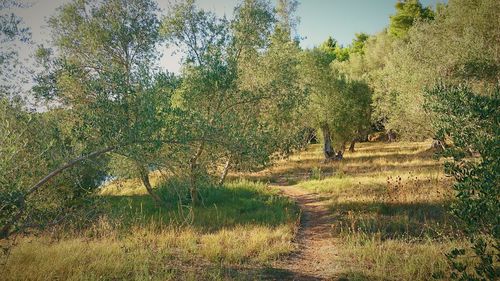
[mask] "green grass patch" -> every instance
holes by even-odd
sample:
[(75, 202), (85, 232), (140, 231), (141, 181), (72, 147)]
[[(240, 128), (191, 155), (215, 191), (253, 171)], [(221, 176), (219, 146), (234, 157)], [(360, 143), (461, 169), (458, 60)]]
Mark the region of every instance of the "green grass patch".
[(161, 184), (156, 191), (165, 202), (158, 207), (149, 195), (140, 195), (104, 196), (105, 206), (110, 219), (120, 223), (127, 229), (133, 226), (154, 226), (158, 227), (169, 226), (178, 226), (187, 224), (201, 231), (209, 232), (231, 227), (249, 225), (257, 225), (274, 227), (285, 224), (293, 224), (298, 218), (298, 209), (290, 199), (280, 196), (277, 191), (260, 182), (253, 182), (241, 180), (228, 183), (220, 187), (208, 186), (200, 186), (199, 192), (201, 199), (198, 206), (192, 208), (187, 185), (179, 180), (172, 180)]

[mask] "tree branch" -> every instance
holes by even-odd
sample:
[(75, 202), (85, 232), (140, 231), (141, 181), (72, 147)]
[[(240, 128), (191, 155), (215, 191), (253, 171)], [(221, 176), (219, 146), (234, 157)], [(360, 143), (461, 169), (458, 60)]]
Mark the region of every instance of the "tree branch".
[(15, 223), (19, 220), (24, 213), (26, 206), (26, 198), (38, 190), (46, 183), (54, 177), (62, 172), (67, 169), (72, 167), (82, 161), (87, 159), (101, 155), (116, 149), (117, 147), (114, 146), (99, 150), (86, 155), (81, 156), (72, 160), (60, 167), (54, 170), (39, 181), (35, 184), (25, 193), (20, 196), (18, 200), (19, 202), (19, 209), (17, 215), (13, 216), (11, 220), (4, 225), (0, 231), (0, 238), (5, 239), (9, 237), (13, 233), (11, 229)]

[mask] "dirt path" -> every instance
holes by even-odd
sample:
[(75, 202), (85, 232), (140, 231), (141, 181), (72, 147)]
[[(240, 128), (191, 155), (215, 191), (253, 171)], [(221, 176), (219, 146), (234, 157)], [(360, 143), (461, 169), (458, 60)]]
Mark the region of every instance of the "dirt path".
[(275, 265), (275, 269), (281, 272), (281, 276), (276, 280), (340, 280), (336, 276), (339, 271), (338, 264), (339, 256), (336, 249), (337, 240), (332, 234), (332, 224), (333, 220), (323, 198), (318, 194), (312, 193), (296, 187), (290, 186), (275, 186), (285, 195), (295, 200), (302, 210), (301, 225), (297, 237), (297, 242), (300, 248), (287, 259)]

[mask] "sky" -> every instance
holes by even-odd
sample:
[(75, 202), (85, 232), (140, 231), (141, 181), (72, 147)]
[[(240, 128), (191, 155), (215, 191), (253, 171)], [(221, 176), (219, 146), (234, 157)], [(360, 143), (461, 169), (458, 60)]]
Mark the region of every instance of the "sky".
[[(372, 35), (382, 30), (389, 24), (389, 16), (395, 12), (394, 6), (397, 0), (299, 0), (297, 15), (300, 21), (297, 27), (297, 33), (301, 39), (301, 47), (310, 48), (323, 42), (330, 36), (334, 38), (342, 45), (347, 46), (352, 40), (356, 32), (364, 32)], [(16, 10), (15, 13), (22, 17), (27, 25), (32, 29), (33, 40), (36, 44), (47, 43), (49, 33), (46, 23), (47, 19), (56, 12), (56, 8), (70, 0), (22, 0), (20, 2), (31, 3), (30, 7)], [(235, 7), (240, 0), (197, 0), (197, 3), (201, 8), (215, 12), (219, 16), (225, 15), (230, 18)], [(161, 67), (171, 72), (179, 73), (181, 54), (171, 55), (172, 50), (164, 48), (160, 51), (164, 53), (160, 63)], [(446, 0), (420, 0), (424, 6), (435, 6), (437, 2), (446, 2)], [(165, 11), (169, 8), (168, 0), (157, 0), (161, 8)], [(33, 48), (24, 50), (25, 56), (29, 56), (29, 53), (33, 52)]]

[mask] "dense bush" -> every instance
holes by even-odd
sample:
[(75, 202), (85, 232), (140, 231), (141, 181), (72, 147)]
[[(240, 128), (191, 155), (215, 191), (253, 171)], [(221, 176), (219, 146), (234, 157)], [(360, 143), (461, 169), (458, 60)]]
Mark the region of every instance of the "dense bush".
[[(105, 174), (101, 167), (107, 162), (105, 158), (86, 161), (80, 165), (64, 172), (59, 177), (48, 182), (49, 188), (33, 193), (29, 192), (33, 185), (50, 172), (66, 162), (70, 158), (80, 154), (85, 148), (84, 144), (70, 135), (73, 126), (71, 122), (62, 123), (61, 119), (65, 118), (64, 111), (56, 115), (52, 113), (37, 113), (27, 112), (18, 106), (6, 100), (0, 100), (0, 129), (3, 133), (0, 137), (0, 198), (0, 224), (2, 228), (18, 214), (22, 213), (21, 217), (12, 227), (19, 230), (40, 229), (47, 225), (59, 222), (63, 217), (67, 218), (71, 210), (87, 209), (82, 207), (87, 204), (89, 197), (102, 180)], [(26, 193), (30, 193), (28, 199)]]
[[(452, 161), (446, 165), (446, 172), (455, 178), (456, 182), (454, 186), (458, 200), (453, 207), (453, 213), (463, 221), (471, 243), (471, 249), (455, 249), (449, 256), (455, 271), (452, 276), (460, 280), (498, 280), (500, 256), (500, 172), (500, 93), (498, 87), (491, 91), (481, 94), (474, 93), (470, 88), (463, 86), (454, 87), (438, 86), (427, 94), (429, 107), (438, 117), (434, 124), (441, 139), (448, 138), (452, 140), (452, 145), (444, 152), (445, 156), (451, 157)], [(472, 264), (475, 257), (477, 260), (472, 271), (468, 269)]]

